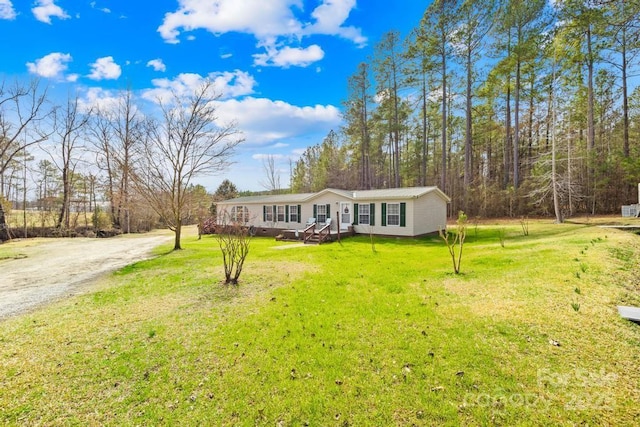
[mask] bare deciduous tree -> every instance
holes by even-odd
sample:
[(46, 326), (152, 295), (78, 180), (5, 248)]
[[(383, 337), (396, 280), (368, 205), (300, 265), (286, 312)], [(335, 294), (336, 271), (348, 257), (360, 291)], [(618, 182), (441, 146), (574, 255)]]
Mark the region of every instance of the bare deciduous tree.
[[(41, 126), (42, 121), (48, 116), (49, 112), (46, 107), (47, 91), (40, 88), (39, 81), (34, 79), (27, 84), (23, 84), (16, 81), (15, 84), (9, 84), (3, 81), (0, 85), (0, 175), (4, 174), (6, 169), (18, 154), (22, 152), (27, 148), (46, 140), (50, 134), (43, 130)], [(7, 227), (4, 209), (0, 202), (0, 243), (10, 239)], [(0, 187), (0, 201), (4, 198)]]
[(280, 173), (275, 163), (275, 155), (267, 155), (262, 159), (264, 172), (266, 177), (264, 181), (262, 179), (260, 182), (261, 186), (270, 192), (277, 195), (281, 190), (281, 184)]
[(94, 116), (91, 128), (91, 138), (97, 151), (97, 164), (106, 174), (107, 195), (111, 206), (111, 215), (114, 226), (121, 229), (126, 233), (131, 232), (131, 219), (134, 214), (132, 210), (133, 203), (130, 179), (133, 159), (142, 142), (144, 130), (144, 118), (134, 102), (132, 90), (128, 89), (118, 96), (117, 103), (109, 108), (99, 109)]
[(133, 102), (133, 97), (131, 89), (123, 92), (119, 98), (117, 109), (113, 112), (111, 123), (115, 139), (115, 143), (113, 152), (117, 167), (119, 177), (120, 177), (117, 194), (118, 206), (117, 210), (118, 218), (118, 224), (124, 229), (126, 233), (130, 233), (131, 211), (131, 188), (130, 178), (132, 166), (132, 160), (135, 156), (135, 152), (141, 143), (143, 131), (143, 118)]
[(57, 167), (61, 173), (62, 185), (62, 203), (56, 224), (58, 228), (64, 227), (68, 229), (70, 226), (70, 209), (72, 192), (74, 185), (74, 180), (77, 176), (75, 172), (80, 158), (76, 151), (82, 150), (82, 146), (83, 140), (80, 138), (84, 129), (88, 122), (91, 112), (84, 113), (80, 110), (77, 97), (73, 98), (69, 98), (65, 107), (59, 107), (54, 110), (54, 127), (55, 141), (56, 145), (50, 153), (53, 162)]
[(226, 168), (235, 148), (242, 140), (234, 123), (218, 125), (215, 102), (220, 96), (214, 92), (213, 82), (207, 81), (186, 99), (175, 93), (169, 102), (158, 100), (162, 116), (160, 121), (148, 123), (142, 148), (136, 160), (132, 178), (134, 186), (169, 229), (175, 233), (174, 249), (181, 249), (180, 237), (188, 199), (188, 189), (196, 177), (219, 172)]

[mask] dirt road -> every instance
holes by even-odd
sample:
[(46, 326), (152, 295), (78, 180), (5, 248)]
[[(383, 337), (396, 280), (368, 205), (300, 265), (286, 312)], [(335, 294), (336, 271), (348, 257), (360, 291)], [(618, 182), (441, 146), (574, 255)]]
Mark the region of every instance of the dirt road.
[(80, 238), (41, 240), (32, 244), (27, 241), (7, 243), (19, 245), (17, 259), (0, 260), (0, 320), (18, 314), (23, 313), (52, 300), (84, 292), (98, 276), (151, 256), (150, 249), (172, 240), (172, 234), (164, 231), (140, 235), (122, 236), (105, 239)]

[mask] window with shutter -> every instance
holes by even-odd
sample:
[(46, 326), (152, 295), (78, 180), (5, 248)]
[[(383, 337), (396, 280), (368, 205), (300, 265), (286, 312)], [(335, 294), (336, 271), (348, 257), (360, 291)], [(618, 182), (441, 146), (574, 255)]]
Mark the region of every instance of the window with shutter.
[(327, 205), (316, 205), (316, 214), (315, 216), (318, 224), (322, 224), (325, 223), (328, 217), (327, 209)]
[(388, 226), (400, 226), (400, 203), (387, 203), (387, 215), (386, 221)]
[(370, 204), (358, 204), (358, 220), (359, 224), (364, 225), (370, 225), (371, 221), (370, 216)]

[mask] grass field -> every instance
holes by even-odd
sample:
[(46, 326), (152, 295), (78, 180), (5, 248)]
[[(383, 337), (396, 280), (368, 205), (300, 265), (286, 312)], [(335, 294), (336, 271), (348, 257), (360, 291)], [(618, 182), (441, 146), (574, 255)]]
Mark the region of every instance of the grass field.
[[(37, 227), (51, 227), (55, 226), (57, 218), (59, 214), (58, 212), (48, 211), (35, 211), (11, 210), (6, 216), (6, 220), (9, 227), (14, 228), (24, 227), (26, 218), (26, 226), (30, 228)], [(85, 219), (84, 214), (79, 214), (77, 222), (84, 225)], [(89, 216), (88, 222), (90, 225), (91, 219)]]
[(528, 237), (517, 222), (470, 226), (460, 275), (454, 275), (447, 250), (439, 239), (390, 239), (358, 237), (320, 246), (301, 246), (259, 238), (254, 239), (240, 287), (224, 288), (220, 251), (213, 236), (184, 241), (185, 250), (169, 253), (170, 246), (158, 248), (158, 258), (134, 264), (103, 280), (97, 292), (62, 301), (40, 311), (0, 322), (0, 425), (281, 425), (285, 426), (494, 425), (634, 425), (640, 417), (640, 326), (618, 318), (616, 304), (640, 305), (640, 285), (637, 278), (640, 238), (634, 234), (578, 224), (555, 225), (544, 221), (530, 221)]

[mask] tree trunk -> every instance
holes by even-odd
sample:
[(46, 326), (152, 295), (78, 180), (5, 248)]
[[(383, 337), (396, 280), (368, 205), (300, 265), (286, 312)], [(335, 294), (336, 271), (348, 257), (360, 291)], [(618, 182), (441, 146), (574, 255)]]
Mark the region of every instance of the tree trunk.
[(397, 76), (396, 75), (395, 65), (394, 66), (393, 80), (394, 112), (394, 128), (393, 132), (394, 148), (394, 187), (398, 189), (401, 185), (400, 170), (400, 152), (399, 117), (398, 94)]
[(442, 53), (441, 57), (442, 63), (442, 125), (441, 134), (442, 156), (442, 163), (441, 178), (440, 182), (442, 191), (447, 192), (446, 180), (447, 174), (447, 92), (446, 59), (446, 35), (443, 31), (442, 38)]
[(174, 245), (174, 250), (178, 250), (182, 249), (181, 246), (181, 225), (182, 227), (181, 221), (178, 221), (175, 228), (174, 232), (175, 236)]
[(592, 50), (591, 30), (590, 25), (587, 30), (587, 67), (588, 71), (587, 82), (588, 101), (587, 110), (587, 147), (590, 153), (595, 148), (595, 126), (594, 113), (595, 107), (593, 83), (594, 75), (594, 62)]
[(466, 120), (465, 137), (465, 147), (464, 151), (465, 156), (464, 177), (465, 209), (470, 208), (466, 205), (468, 201), (468, 195), (472, 179), (472, 143), (472, 78), (473, 80), (472, 71), (471, 41), (467, 41), (467, 45), (466, 66), (466, 95), (465, 116)]
[(507, 79), (506, 106), (505, 119), (505, 138), (503, 154), (504, 171), (503, 174), (503, 187), (505, 190), (508, 186), (509, 180), (511, 173), (511, 161), (512, 157), (510, 153), (511, 145), (511, 135), (512, 131), (511, 126), (511, 101), (510, 78), (510, 73)]
[(427, 173), (428, 139), (427, 116), (427, 90), (426, 77), (423, 73), (422, 86), (422, 158), (420, 167), (421, 169), (421, 185), (425, 187), (427, 180)]
[(519, 167), (520, 131), (519, 119), (520, 107), (520, 96), (521, 74), (521, 62), (518, 57), (516, 68), (516, 77), (515, 90), (514, 109), (513, 152), (513, 184), (514, 190), (518, 189), (520, 179), (519, 174)]
[(68, 226), (69, 222), (68, 221), (69, 211), (68, 207), (69, 203), (69, 181), (68, 172), (65, 167), (62, 172), (63, 193), (63, 197), (62, 204), (56, 226), (58, 228), (62, 228), (63, 223)]
[(4, 208), (2, 204), (2, 199), (0, 199), (0, 242), (4, 242), (10, 240), (10, 236), (8, 232), (8, 228), (5, 215)]
[(622, 82), (623, 106), (623, 154), (626, 159), (630, 156), (629, 133), (629, 111), (628, 98), (627, 75), (627, 63), (626, 40), (626, 28), (622, 27), (622, 42), (621, 46), (622, 50), (621, 54), (622, 56), (622, 61), (621, 68), (622, 74), (621, 78)]

